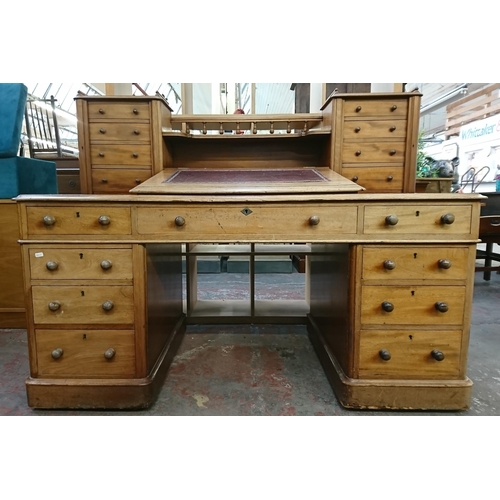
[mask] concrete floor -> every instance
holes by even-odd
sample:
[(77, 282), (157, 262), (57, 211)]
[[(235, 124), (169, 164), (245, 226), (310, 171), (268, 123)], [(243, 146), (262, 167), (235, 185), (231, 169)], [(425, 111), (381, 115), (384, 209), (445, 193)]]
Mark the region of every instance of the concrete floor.
[[(137, 411), (100, 411), (34, 410), (27, 406), (24, 382), (29, 373), (26, 330), (0, 330), (0, 415), (135, 415), (220, 416), (299, 415), (303, 416), (326, 415), (358, 416), (389, 415), (428, 415), (487, 416), (500, 415), (500, 366), (498, 359), (500, 348), (500, 274), (493, 273), (490, 281), (484, 281), (482, 273), (476, 273), (468, 367), (468, 375), (474, 383), (471, 404), (468, 410), (455, 412), (393, 411), (354, 411), (343, 408), (336, 399), (302, 325), (218, 325), (188, 326), (186, 334), (156, 402), (149, 409)], [(278, 290), (286, 287), (288, 295), (301, 294), (303, 289), (303, 274), (258, 275), (262, 287), (267, 283)], [(200, 286), (223, 293), (227, 289), (216, 282), (225, 276), (221, 275), (200, 275)], [(233, 275), (228, 278), (234, 282), (237, 277)]]

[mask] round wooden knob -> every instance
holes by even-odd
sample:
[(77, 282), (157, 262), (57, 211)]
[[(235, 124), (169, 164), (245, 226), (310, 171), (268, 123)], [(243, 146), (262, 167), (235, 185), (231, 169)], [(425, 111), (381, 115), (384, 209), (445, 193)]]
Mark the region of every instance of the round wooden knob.
[(383, 349), (379, 351), (379, 357), (385, 361), (387, 361), (391, 359), (391, 355), (389, 351), (385, 349)]
[(134, 114), (138, 114), (140, 112), (135, 108), (134, 107), (133, 112)]
[(398, 224), (399, 220), (397, 216), (392, 214), (387, 216), (386, 215), (385, 221), (386, 225), (390, 225), (393, 226)]
[(101, 181), (103, 183), (107, 183), (108, 182), (107, 178), (102, 178)]
[(357, 126), (356, 128), (355, 126), (355, 130), (354, 128), (355, 133), (359, 133), (361, 129), (361, 127)]
[(435, 309), (443, 313), (448, 311), (449, 310), (448, 305), (444, 302), (436, 302), (435, 305)]
[(455, 217), (453, 214), (449, 213), (444, 215), (441, 218), (441, 222), (444, 224), (450, 225), (454, 223), (455, 219)]
[(106, 129), (102, 128), (100, 128), (99, 131), (101, 134), (105, 134), (106, 133)]
[(105, 111), (101, 108), (100, 110), (99, 108), (99, 113), (101, 114), (105, 114)]
[(135, 179), (136, 184), (140, 184), (141, 182), (142, 181), (138, 178)]
[(185, 221), (184, 217), (180, 216), (177, 216), (174, 220), (176, 226), (181, 227), (185, 225)]
[(103, 215), (101, 215), (98, 219), (99, 224), (103, 226), (105, 226), (109, 225), (111, 221), (110, 220), (109, 216)]
[(49, 302), (48, 306), (49, 310), (53, 311), (57, 311), (60, 307), (60, 302), (56, 301), (51, 301), (53, 302)]
[(357, 106), (355, 110), (356, 112), (360, 112), (362, 108), (361, 106)]
[(135, 159), (136, 158), (138, 157), (138, 153), (137, 152), (133, 152), (132, 155)]
[(394, 106), (391, 106), (390, 110), (393, 112), (394, 111), (397, 109), (397, 105), (392, 105)]
[(112, 301), (108, 300), (109, 301), (105, 301), (102, 305), (102, 309), (106, 311), (110, 311), (113, 309), (114, 305), (114, 304)]
[(384, 301), (381, 305), (382, 309), (386, 312), (391, 312), (394, 310), (394, 306), (391, 302), (387, 301)]
[(109, 260), (104, 260), (102, 261), (101, 261), (100, 265), (103, 270), (107, 270), (111, 268), (112, 266), (112, 262)]
[(438, 262), (438, 267), (442, 269), (449, 269), (451, 266), (451, 261), (447, 259), (440, 259)]
[(396, 154), (396, 150), (392, 149), (389, 151), (389, 155), (393, 156), (394, 155)]
[(436, 361), (440, 361), (444, 360), (445, 356), (443, 352), (439, 350), (435, 349), (431, 351), (431, 355)]
[(390, 182), (393, 180), (393, 176), (392, 175), (388, 175), (390, 176), (387, 176), (387, 181)]
[(355, 153), (356, 156), (360, 156), (361, 155), (361, 151), (359, 150), (358, 149)]
[(385, 260), (383, 264), (384, 268), (388, 270), (392, 270), (395, 269), (396, 265), (396, 263), (392, 260)]
[(353, 178), (352, 176), (352, 181), (355, 182), (359, 181), (358, 180), (358, 176), (354, 176)]
[(49, 226), (50, 226), (54, 225), (56, 221), (54, 217), (50, 215), (47, 215), (43, 217), (43, 221), (44, 225)]
[(318, 225), (320, 221), (320, 220), (319, 216), (314, 215), (309, 218), (309, 224), (312, 225)]
[(51, 271), (53, 271), (57, 269), (58, 267), (58, 263), (54, 261), (48, 261), (46, 264), (46, 268)]
[(140, 131), (136, 129), (134, 129), (134, 134), (136, 135), (140, 135)]
[(113, 359), (116, 353), (114, 349), (112, 348), (108, 348), (104, 353), (104, 355), (105, 359), (109, 360)]
[(394, 132), (396, 130), (396, 126), (391, 126), (389, 129), (390, 132)]
[(63, 349), (61, 348), (57, 348), (51, 352), (51, 355), (53, 359), (59, 359), (62, 357), (63, 353)]
[(99, 157), (104, 157), (105, 156), (104, 152), (99, 152), (98, 156), (99, 154)]

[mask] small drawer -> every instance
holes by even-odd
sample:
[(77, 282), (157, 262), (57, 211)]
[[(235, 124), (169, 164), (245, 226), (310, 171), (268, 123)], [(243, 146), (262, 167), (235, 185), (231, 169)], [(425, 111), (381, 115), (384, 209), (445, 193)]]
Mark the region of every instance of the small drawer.
[(367, 117), (386, 116), (406, 118), (408, 109), (408, 101), (405, 99), (389, 99), (385, 100), (377, 99), (346, 99), (344, 102), (344, 117)]
[(367, 139), (377, 139), (392, 140), (397, 139), (404, 140), (406, 134), (407, 120), (378, 120), (356, 121), (345, 121), (343, 134), (346, 141), (353, 141)]
[(34, 285), (32, 288), (34, 320), (35, 324), (80, 324), (84, 325), (115, 324), (133, 324), (134, 318), (134, 307), (133, 286), (94, 286), (90, 285), (74, 286), (64, 286), (54, 285), (50, 286)]
[(92, 192), (95, 194), (127, 194), (132, 189), (148, 179), (152, 176), (151, 168), (136, 169), (118, 168), (100, 169), (102, 168), (92, 168)]
[(466, 290), (465, 286), (433, 286), (419, 285), (413, 286), (385, 285), (370, 286), (364, 285), (361, 292), (361, 324), (366, 325), (452, 325), (461, 326), (463, 322)]
[(285, 205), (263, 206), (254, 204), (242, 205), (238, 207), (214, 204), (209, 207), (175, 206), (164, 208), (154, 208), (140, 207), (137, 212), (137, 232), (141, 235), (163, 235), (178, 238), (178, 241), (211, 241), (232, 240), (236, 237), (240, 241), (311, 241), (328, 239), (333, 234), (346, 236), (356, 234), (357, 230), (357, 206), (320, 205)]
[(80, 174), (78, 169), (58, 169), (57, 174), (58, 194), (81, 194)]
[(446, 239), (447, 235), (462, 235), (466, 237), (471, 236), (472, 206), (467, 204), (453, 205), (425, 205), (421, 203), (417, 205), (406, 204), (376, 205), (372, 205), (364, 207), (364, 234), (379, 234), (385, 237), (406, 235), (410, 236), (418, 234), (425, 234), (434, 235), (442, 239)]
[(372, 167), (368, 166), (350, 167), (342, 167), (342, 175), (352, 181), (367, 189), (363, 193), (369, 192), (384, 193), (401, 193), (403, 190), (403, 165), (399, 165), (392, 167)]
[(36, 329), (35, 333), (38, 376), (45, 376), (67, 378), (84, 378), (133, 377), (135, 373), (135, 339), (133, 330), (52, 330)]
[(375, 280), (463, 280), (467, 278), (469, 251), (469, 247), (445, 247), (441, 246), (427, 247), (406, 246), (402, 247), (388, 246), (365, 246), (362, 251), (362, 280)]
[(454, 379), (460, 376), (461, 330), (448, 331), (421, 331), (415, 330), (393, 331), (363, 330), (360, 333), (359, 365), (359, 379), (381, 379), (385, 378), (400, 379)]
[(29, 237), (41, 236), (46, 237), (53, 235), (76, 235), (80, 238), (87, 235), (97, 236), (116, 235), (131, 235), (130, 207), (93, 207), (76, 205), (72, 207), (65, 206), (27, 207), (27, 229)]
[(377, 162), (390, 163), (403, 163), (405, 154), (405, 142), (386, 142), (378, 141), (380, 142), (366, 143), (361, 142), (351, 143), (344, 142), (342, 149), (342, 163), (373, 163)]
[(135, 123), (119, 123), (109, 122), (99, 123), (89, 123), (89, 133), (91, 143), (98, 143), (114, 141), (124, 141), (136, 143), (145, 143), (149, 144), (151, 142), (150, 133), (150, 128), (149, 124)]
[(148, 123), (150, 119), (150, 110), (149, 103), (145, 102), (113, 102), (104, 100), (99, 102), (88, 102), (88, 114), (89, 120), (118, 119), (147, 121)]
[(60, 280), (102, 279), (131, 280), (133, 276), (132, 267), (132, 249), (115, 249), (111, 248), (97, 249), (82, 247), (76, 247), (71, 249), (39, 247), (29, 249), (29, 257), (31, 280), (37, 280), (41, 279)]
[(116, 144), (93, 144), (90, 148), (91, 165), (114, 165), (121, 166), (125, 165), (138, 166), (151, 166), (152, 162), (151, 155), (151, 146), (143, 144), (124, 145)]

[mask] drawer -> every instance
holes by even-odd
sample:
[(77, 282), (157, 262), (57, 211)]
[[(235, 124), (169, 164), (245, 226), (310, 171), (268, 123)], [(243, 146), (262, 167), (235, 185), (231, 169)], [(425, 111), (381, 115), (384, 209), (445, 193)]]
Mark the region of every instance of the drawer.
[[(420, 331), (416, 330), (394, 331), (362, 330), (360, 334), (359, 367), (359, 378), (377, 379), (382, 378), (411, 379), (453, 379), (460, 376), (461, 330), (447, 331)], [(439, 354), (437, 350), (445, 356), (442, 360)]]
[(418, 279), (453, 280), (466, 280), (468, 272), (469, 247), (447, 247), (443, 246), (423, 247), (407, 246), (403, 247), (385, 246), (363, 247), (362, 254), (362, 280), (414, 280)]
[(145, 121), (149, 122), (150, 118), (150, 112), (149, 103), (143, 102), (120, 102), (103, 101), (99, 102), (88, 102), (88, 116), (89, 120), (118, 119), (124, 119)]
[(90, 148), (91, 165), (112, 165), (151, 166), (152, 162), (151, 155), (151, 146), (143, 144), (128, 144), (124, 145), (116, 144), (93, 144)]
[(107, 122), (101, 123), (97, 122), (89, 123), (89, 134), (91, 143), (96, 143), (114, 141), (124, 141), (136, 143), (145, 143), (149, 144), (151, 141), (149, 124), (137, 123), (121, 123)]
[(93, 207), (76, 205), (72, 207), (51, 206), (47, 207), (26, 207), (28, 236), (73, 235), (83, 236), (88, 235), (104, 236), (109, 235), (131, 235), (130, 207)]
[(70, 249), (41, 247), (29, 249), (29, 259), (30, 271), (32, 280), (46, 279), (55, 280), (107, 279), (126, 280), (132, 280), (133, 276), (132, 265), (132, 249), (115, 249), (111, 248), (99, 249), (88, 248), (80, 246)]
[(69, 378), (74, 377), (83, 378), (133, 377), (135, 373), (135, 339), (133, 330), (52, 330), (36, 329), (35, 333), (38, 376), (51, 376)]
[(369, 192), (386, 193), (396, 192), (400, 194), (403, 190), (403, 176), (404, 174), (402, 165), (396, 165), (393, 167), (372, 167), (368, 166), (350, 167), (342, 167), (342, 175), (363, 187)]
[(182, 206), (163, 208), (154, 208), (140, 207), (137, 212), (137, 232), (142, 235), (164, 235), (178, 238), (182, 242), (187, 238), (191, 240), (202, 241), (233, 239), (248, 241), (277, 240), (284, 241), (308, 241), (318, 239), (325, 239), (342, 234), (351, 235), (357, 233), (357, 206), (323, 205), (319, 206), (313, 204), (309, 206), (287, 205), (264, 206), (251, 204), (238, 206), (227, 206), (215, 204), (210, 204), (202, 207)]
[(404, 162), (405, 150), (405, 142), (402, 141), (398, 142), (394, 141), (388, 142), (380, 142), (366, 143), (361, 142), (351, 143), (343, 143), (342, 150), (342, 163), (358, 163), (377, 162), (390, 163), (394, 162), (402, 164)]
[(57, 174), (58, 194), (81, 194), (80, 178), (80, 173), (67, 174), (58, 170)]
[(388, 285), (370, 286), (364, 285), (361, 292), (361, 324), (367, 325), (462, 325), (463, 321), (466, 290), (465, 286), (428, 286), (424, 285), (408, 286)]
[(343, 134), (346, 141), (353, 141), (367, 139), (377, 139), (392, 140), (396, 139), (403, 140), (406, 138), (406, 133), (407, 121), (399, 119), (397, 120), (378, 120), (356, 121), (345, 121)]
[(75, 286), (62, 286), (54, 285), (50, 286), (34, 285), (32, 287), (34, 322), (38, 324), (80, 324), (84, 325), (113, 324), (133, 324), (134, 318), (134, 303), (133, 286), (93, 286), (89, 285)]
[(103, 169), (99, 168), (92, 168), (92, 192), (95, 194), (127, 194), (129, 190), (137, 186), (148, 179), (152, 176), (151, 168), (136, 169), (116, 168)]
[(406, 118), (408, 109), (408, 100), (399, 98), (382, 100), (378, 99), (346, 99), (344, 102), (344, 117), (369, 117), (386, 116)]
[(454, 234), (471, 235), (471, 226), (472, 206), (467, 204), (453, 205), (427, 205), (421, 204), (415, 205), (391, 204), (390, 206), (384, 205), (372, 205), (364, 207), (364, 234), (386, 234), (403, 235), (430, 234), (444, 238), (448, 235)]

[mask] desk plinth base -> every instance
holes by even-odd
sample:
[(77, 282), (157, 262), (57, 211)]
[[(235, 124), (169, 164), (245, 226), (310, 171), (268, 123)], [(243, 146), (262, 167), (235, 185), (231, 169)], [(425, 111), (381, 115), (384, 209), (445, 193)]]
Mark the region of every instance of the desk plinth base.
[(346, 376), (340, 365), (324, 340), (323, 336), (313, 321), (309, 317), (308, 328), (309, 337), (338, 400), (345, 407), (350, 409), (397, 410), (464, 410), (469, 408), (473, 382), (468, 377), (463, 380), (369, 380), (354, 379)]
[(43, 409), (64, 409), (107, 410), (144, 409), (154, 403), (161, 389), (171, 363), (179, 347), (185, 332), (185, 315), (179, 321), (148, 376), (143, 378), (125, 379), (63, 379), (29, 378), (25, 381), (27, 394), (28, 404), (31, 408)]

